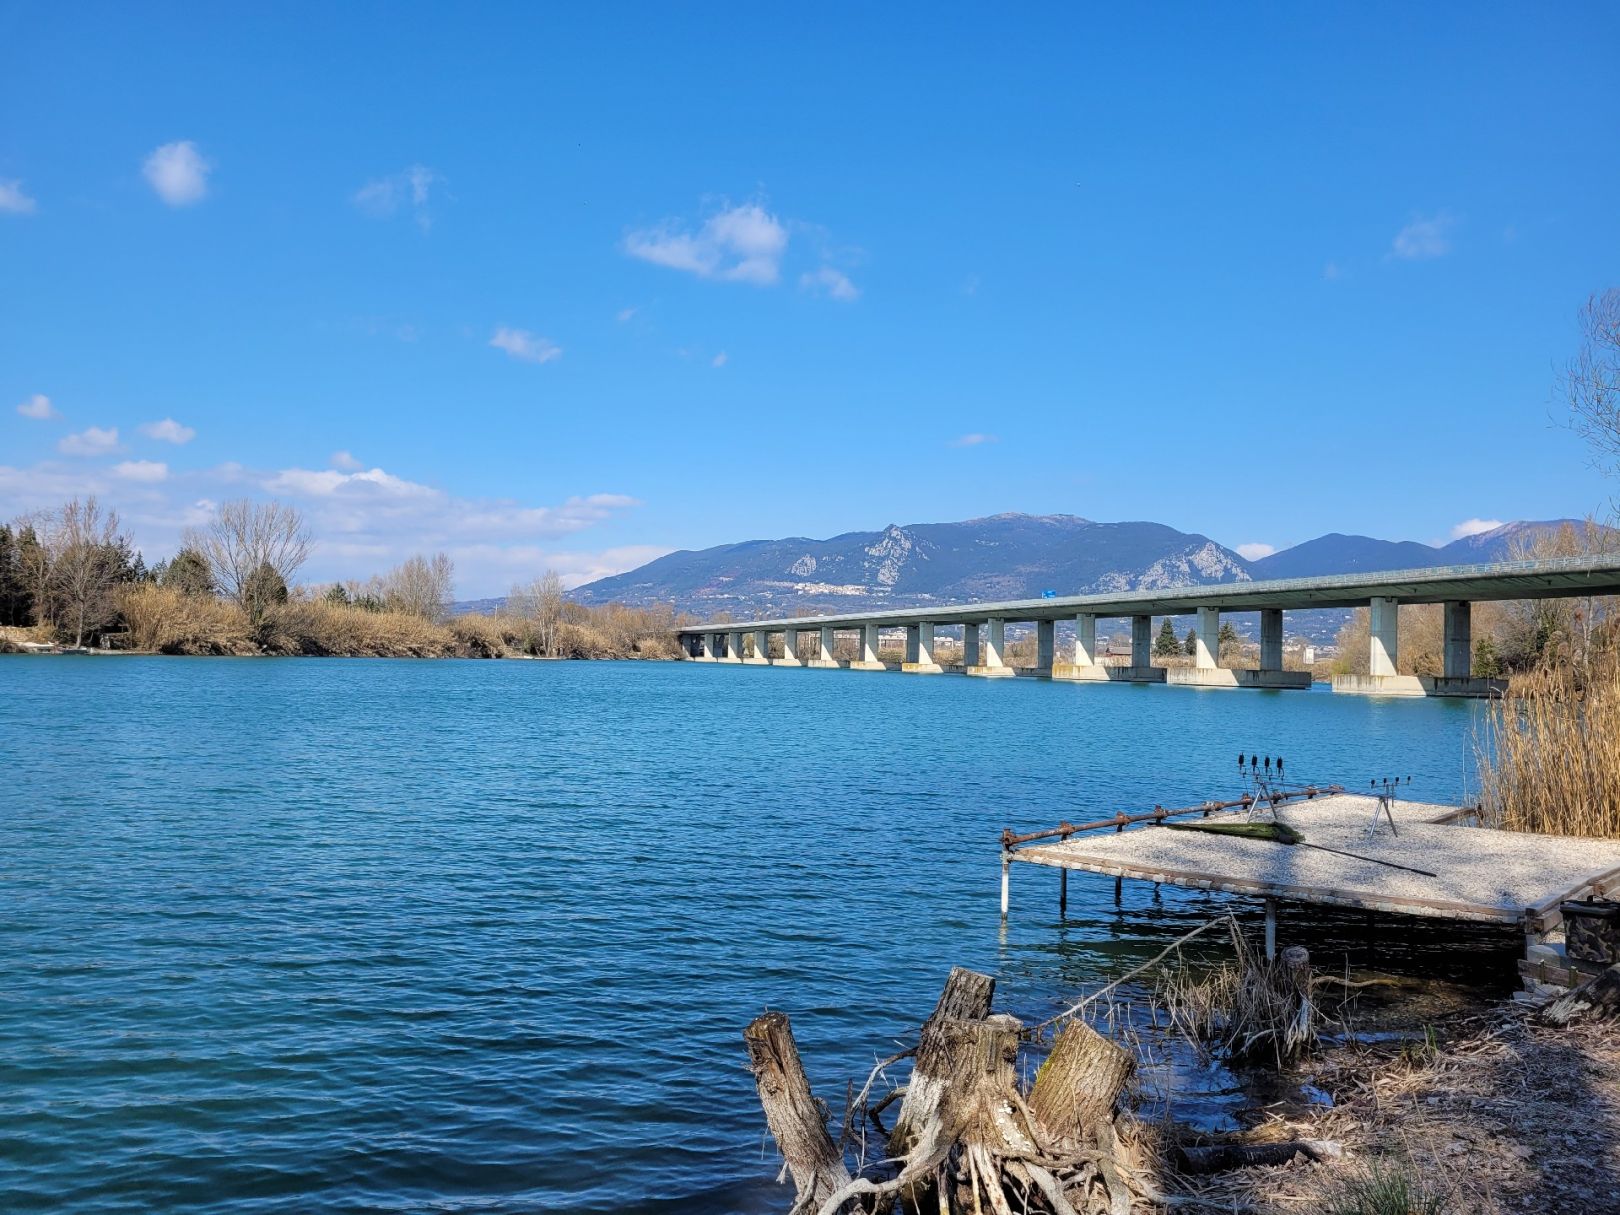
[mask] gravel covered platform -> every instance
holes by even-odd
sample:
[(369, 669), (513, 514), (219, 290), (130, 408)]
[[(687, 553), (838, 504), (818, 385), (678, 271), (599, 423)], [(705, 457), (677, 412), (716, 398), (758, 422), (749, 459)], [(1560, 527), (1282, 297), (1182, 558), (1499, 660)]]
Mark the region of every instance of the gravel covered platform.
[[(1010, 854), (1014, 861), (1190, 887), (1423, 916), (1499, 922), (1555, 920), (1557, 903), (1594, 885), (1620, 890), (1620, 843), (1546, 836), (1435, 822), (1458, 808), (1413, 802), (1395, 802), (1396, 837), (1382, 818), (1376, 833), (1369, 833), (1377, 801), (1365, 796), (1335, 795), (1279, 806), (1278, 819), (1304, 834), (1304, 841), (1436, 873), (1432, 878), (1302, 846), (1147, 826), (1121, 832), (1091, 831), (1062, 842), (1027, 845)], [(1247, 814), (1236, 812), (1174, 820), (1187, 823), (1247, 821)]]

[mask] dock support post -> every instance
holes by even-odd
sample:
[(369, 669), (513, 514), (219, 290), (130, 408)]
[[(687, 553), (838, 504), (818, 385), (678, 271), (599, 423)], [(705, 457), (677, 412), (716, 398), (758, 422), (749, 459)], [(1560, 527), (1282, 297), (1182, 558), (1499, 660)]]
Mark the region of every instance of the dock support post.
[(1011, 854), (1005, 850), (1002, 855), (1001, 868), (1000, 912), (1002, 919), (1006, 920), (1009, 910), (1009, 875)]
[(1068, 870), (1064, 868), (1060, 870), (1060, 881), (1059, 902), (1060, 918), (1066, 916), (1068, 878)]
[(1276, 956), (1276, 934), (1277, 924), (1275, 899), (1267, 898), (1265, 902), (1265, 956), (1268, 961), (1274, 960)]

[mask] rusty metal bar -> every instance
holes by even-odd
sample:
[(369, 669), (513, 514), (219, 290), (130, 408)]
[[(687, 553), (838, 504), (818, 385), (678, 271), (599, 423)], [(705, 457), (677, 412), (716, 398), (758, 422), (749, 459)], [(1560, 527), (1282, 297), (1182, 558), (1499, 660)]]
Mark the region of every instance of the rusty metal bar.
[[(1079, 824), (1061, 823), (1058, 827), (1017, 835), (1009, 828), (1002, 831), (1001, 840), (1003, 848), (1009, 850), (1036, 840), (1058, 837), (1066, 840), (1071, 835), (1088, 831), (1112, 828), (1120, 832), (1128, 825), (1143, 822), (1161, 822), (1167, 818), (1191, 814), (1207, 815), (1213, 812), (1238, 808), (1247, 809), (1256, 803), (1256, 795), (1246, 794), (1238, 798), (1225, 801), (1207, 801), (1197, 805), (1173, 809), (1156, 806), (1152, 811), (1131, 815), (1119, 813), (1112, 817)], [(1344, 793), (1344, 787), (1339, 785), (1309, 787), (1281, 792), (1258, 800), (1273, 805), (1303, 798), (1308, 800), (1320, 795)]]

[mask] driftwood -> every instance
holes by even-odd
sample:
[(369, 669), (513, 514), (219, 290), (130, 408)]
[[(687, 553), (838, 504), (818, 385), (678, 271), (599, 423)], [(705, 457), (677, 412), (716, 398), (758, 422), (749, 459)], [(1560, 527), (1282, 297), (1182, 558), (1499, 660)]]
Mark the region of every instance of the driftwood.
[(769, 1130), (773, 1136), (798, 1192), (793, 1211), (815, 1210), (824, 1199), (846, 1187), (851, 1179), (841, 1152), (828, 1134), (825, 1109), (812, 1094), (786, 1014), (770, 1011), (752, 1021), (744, 1032), (750, 1063)]
[(1539, 1018), (1544, 1024), (1564, 1026), (1581, 1019), (1613, 1019), (1620, 1016), (1620, 964), (1615, 964), (1580, 986), (1552, 1001), (1541, 1010)]
[(1226, 1171), (1240, 1168), (1284, 1164), (1299, 1156), (1318, 1162), (1340, 1158), (1344, 1150), (1337, 1142), (1325, 1140), (1294, 1140), (1276, 1143), (1226, 1144), (1203, 1146), (1184, 1146), (1177, 1149), (1178, 1164), (1184, 1173), (1195, 1175)]

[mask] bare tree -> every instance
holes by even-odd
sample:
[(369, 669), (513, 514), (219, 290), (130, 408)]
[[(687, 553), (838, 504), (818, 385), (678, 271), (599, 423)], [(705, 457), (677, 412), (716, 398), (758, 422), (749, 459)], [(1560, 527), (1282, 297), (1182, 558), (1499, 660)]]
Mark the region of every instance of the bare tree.
[(419, 555), (413, 556), (383, 577), (381, 599), (388, 610), (404, 612), (435, 622), (443, 619), (451, 599), (453, 586), (453, 564), (448, 555), (441, 552), (429, 559)]
[[(203, 530), (187, 532), (185, 545), (204, 554), (219, 590), (239, 603), (254, 626), (261, 624), (275, 597), (270, 591), (279, 584), (284, 589), (309, 555), (311, 540), (305, 521), (296, 509), (276, 501), (257, 503), (245, 498), (225, 502), (212, 522)], [(266, 566), (277, 578), (266, 577)]]
[(1563, 386), (1571, 413), (1571, 425), (1605, 461), (1604, 471), (1614, 473), (1613, 461), (1620, 458), (1620, 288), (1612, 288), (1589, 298), (1580, 315), (1582, 346), (1563, 372)]
[(49, 585), (54, 617), (63, 629), (73, 631), (75, 647), (82, 646), (87, 633), (103, 628), (117, 618), (115, 591), (127, 567), (128, 543), (120, 531), (117, 512), (103, 510), (94, 495), (82, 501), (74, 498), (54, 516), (45, 542), (49, 553)]
[(508, 596), (507, 611), (523, 623), (530, 642), (536, 653), (546, 656), (556, 656), (560, 627), (563, 618), (564, 596), (561, 578), (555, 570), (547, 570), (541, 577), (526, 585), (514, 586)]

